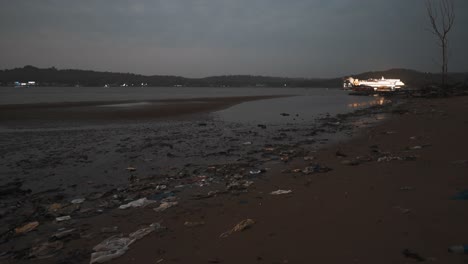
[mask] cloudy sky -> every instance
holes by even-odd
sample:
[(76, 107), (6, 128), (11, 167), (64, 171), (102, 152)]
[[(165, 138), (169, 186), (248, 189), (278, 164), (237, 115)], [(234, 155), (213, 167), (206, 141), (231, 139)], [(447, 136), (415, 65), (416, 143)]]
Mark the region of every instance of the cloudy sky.
[[(428, 31), (428, 21), (423, 0), (186, 0), (0, 0), (0, 69), (32, 65), (40, 67), (74, 68), (152, 74), (180, 75), (190, 77), (199, 77), (226, 74), (247, 74), (294, 77), (333, 77), (370, 70), (380, 70), (399, 67), (428, 71), (438, 71), (438, 49), (433, 36)], [(451, 43), (450, 71), (468, 71), (468, 0), (455, 0), (457, 20), (450, 37)]]

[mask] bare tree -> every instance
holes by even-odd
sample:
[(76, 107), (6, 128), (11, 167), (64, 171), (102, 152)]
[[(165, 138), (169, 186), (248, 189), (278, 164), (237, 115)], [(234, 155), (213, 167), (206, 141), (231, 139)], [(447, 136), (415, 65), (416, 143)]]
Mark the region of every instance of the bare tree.
[(426, 6), (427, 12), (431, 25), (430, 31), (437, 37), (439, 46), (441, 47), (442, 53), (442, 85), (444, 89), (447, 83), (448, 63), (448, 34), (453, 27), (455, 19), (454, 5), (453, 0), (435, 0), (439, 4), (435, 6), (432, 0), (426, 0)]

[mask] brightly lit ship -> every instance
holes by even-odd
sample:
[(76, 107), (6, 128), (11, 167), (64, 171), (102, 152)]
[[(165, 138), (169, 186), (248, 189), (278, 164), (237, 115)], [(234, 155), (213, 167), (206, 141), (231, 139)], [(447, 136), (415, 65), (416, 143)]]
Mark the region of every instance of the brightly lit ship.
[(361, 80), (353, 78), (354, 77), (344, 78), (343, 87), (345, 90), (362, 91), (366, 90), (369, 91), (394, 91), (402, 88), (405, 84), (399, 79), (386, 79), (383, 77), (380, 79), (375, 79)]

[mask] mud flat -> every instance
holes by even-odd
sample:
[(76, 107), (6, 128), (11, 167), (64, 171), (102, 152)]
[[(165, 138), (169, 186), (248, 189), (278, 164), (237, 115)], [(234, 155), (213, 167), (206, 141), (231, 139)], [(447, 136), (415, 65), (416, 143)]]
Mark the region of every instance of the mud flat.
[[(468, 187), (467, 141), (463, 139), (468, 131), (467, 118), (459, 114), (468, 112), (468, 97), (436, 100), (412, 99), (402, 104), (375, 106), (344, 115), (321, 117), (310, 123), (244, 126), (239, 124), (226, 125), (210, 118), (184, 121), (108, 128), (2, 132), (2, 165), (1, 208), (2, 220), (0, 258), (7, 263), (89, 263), (95, 246), (116, 235), (126, 238), (133, 237), (135, 232), (147, 235), (131, 244), (113, 248), (122, 254), (110, 263), (374, 263), (409, 263), (423, 260), (444, 263), (464, 263), (466, 256), (449, 253), (447, 247), (468, 243), (468, 232), (465, 227), (468, 217), (463, 193)], [(286, 112), (284, 118), (295, 118)]]

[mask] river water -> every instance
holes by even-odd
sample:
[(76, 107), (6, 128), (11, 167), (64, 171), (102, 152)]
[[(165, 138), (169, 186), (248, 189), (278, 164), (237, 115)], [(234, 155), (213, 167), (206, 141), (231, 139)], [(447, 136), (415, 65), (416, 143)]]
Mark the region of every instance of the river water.
[[(0, 88), (0, 105), (17, 104), (74, 102), (91, 102), (95, 101), (112, 102), (111, 106), (128, 107), (137, 107), (145, 105), (149, 101), (169, 99), (183, 99), (215, 97), (250, 96), (291, 95), (290, 97), (286, 97), (246, 102), (212, 114), (218, 120), (227, 122), (266, 123), (292, 123), (310, 121), (320, 115), (327, 114), (333, 115), (341, 113), (346, 113), (360, 108), (383, 103), (383, 98), (376, 97), (351, 96), (339, 89), (303, 88), (249, 88), (191, 87), (113, 87), (109, 88), (97, 87), (44, 87), (14, 88)], [(119, 100), (127, 102), (119, 104)]]

